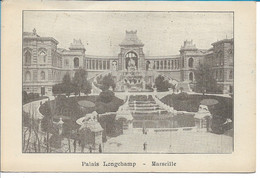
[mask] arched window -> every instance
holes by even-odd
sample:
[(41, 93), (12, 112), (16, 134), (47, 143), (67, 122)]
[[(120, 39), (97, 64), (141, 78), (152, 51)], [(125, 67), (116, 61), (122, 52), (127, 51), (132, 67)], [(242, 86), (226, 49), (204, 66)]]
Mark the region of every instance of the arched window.
[(41, 79), (41, 80), (45, 80), (45, 72), (43, 70), (40, 75)]
[(194, 80), (194, 77), (192, 72), (190, 72), (189, 76), (189, 80), (192, 81)]
[(25, 74), (25, 81), (31, 81), (31, 74), (28, 70)]
[(194, 62), (193, 58), (189, 58), (188, 64), (190, 68), (193, 68), (193, 62)]
[(44, 51), (40, 51), (39, 56), (39, 63), (42, 64), (46, 63), (46, 53)]
[(112, 70), (116, 71), (117, 69), (117, 61), (112, 61)]
[(26, 51), (24, 56), (25, 58), (25, 65), (31, 65), (31, 53), (28, 51)]
[(149, 70), (150, 68), (150, 61), (148, 61), (150, 60), (146, 61), (146, 70)]
[(79, 58), (75, 57), (74, 60), (74, 68), (78, 68), (79, 66)]

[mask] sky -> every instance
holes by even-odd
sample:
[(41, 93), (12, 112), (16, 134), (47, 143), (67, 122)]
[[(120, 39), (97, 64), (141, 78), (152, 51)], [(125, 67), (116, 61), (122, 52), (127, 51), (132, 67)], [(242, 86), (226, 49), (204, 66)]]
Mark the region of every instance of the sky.
[(58, 47), (68, 49), (74, 39), (80, 39), (85, 46), (87, 55), (112, 56), (117, 56), (120, 51), (119, 45), (124, 38), (126, 30), (137, 30), (137, 35), (144, 44), (144, 53), (148, 56), (154, 56), (175, 55), (179, 54), (179, 50), (185, 40), (193, 40), (193, 43), (200, 49), (210, 49), (212, 43), (227, 38), (233, 38), (233, 14), (226, 12), (217, 13), (193, 12), (107, 12), (73, 11), (24, 11), (24, 16), (23, 27), (25, 32), (31, 32), (35, 28), (39, 36), (46, 37), (52, 37), (59, 41)]

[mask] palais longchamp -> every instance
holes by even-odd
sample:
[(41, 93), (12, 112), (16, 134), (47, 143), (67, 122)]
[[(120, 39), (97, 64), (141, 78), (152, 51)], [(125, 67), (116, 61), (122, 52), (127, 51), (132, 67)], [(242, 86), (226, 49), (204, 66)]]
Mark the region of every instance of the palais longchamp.
[(125, 37), (119, 45), (119, 52), (117, 56), (94, 56), (88, 55), (86, 50), (80, 39), (78, 40), (74, 39), (68, 49), (58, 48), (58, 41), (52, 37), (43, 37), (38, 35), (34, 28), (33, 32), (23, 32), (23, 91), (30, 93), (39, 93), (43, 95), (52, 95), (52, 86), (61, 82), (64, 75), (68, 72), (72, 78), (75, 71), (81, 68), (87, 70), (87, 80), (94, 80), (98, 75), (111, 73), (117, 84), (115, 91), (138, 90), (140, 88), (144, 89), (147, 84), (153, 86), (156, 76), (161, 75), (176, 84), (176, 88), (182, 87), (183, 91), (191, 92), (196, 84), (196, 78), (195, 74), (200, 64), (207, 64), (223, 94), (233, 93), (233, 66), (234, 61), (233, 52), (233, 39), (224, 39), (212, 43), (211, 49), (198, 49), (191, 39), (191, 41), (186, 40), (180, 48), (179, 54), (166, 56), (146, 56), (143, 51), (144, 45), (138, 37), (136, 31), (125, 31)]

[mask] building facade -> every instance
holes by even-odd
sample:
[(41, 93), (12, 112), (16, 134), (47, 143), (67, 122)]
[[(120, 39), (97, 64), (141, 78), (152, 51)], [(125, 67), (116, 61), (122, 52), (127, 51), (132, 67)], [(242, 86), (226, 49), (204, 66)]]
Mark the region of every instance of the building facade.
[[(186, 40), (179, 50), (179, 54), (168, 56), (146, 56), (143, 51), (144, 45), (137, 36), (137, 31), (127, 31), (124, 39), (119, 45), (119, 52), (118, 56), (93, 56), (87, 55), (86, 49), (80, 40), (74, 40), (70, 45), (69, 49), (64, 49), (58, 48), (58, 41), (51, 37), (40, 37), (34, 28), (33, 33), (29, 32), (23, 32), (23, 90), (29, 93), (40, 93), (43, 95), (51, 95), (53, 85), (61, 82), (64, 75), (68, 72), (72, 77), (77, 69), (82, 68), (88, 71), (88, 79), (92, 79), (103, 73), (111, 73), (117, 81), (118, 86), (117, 90), (126, 90), (125, 86), (142, 85), (144, 90), (146, 84), (153, 84), (156, 76), (162, 75), (173, 82), (180, 84), (194, 85), (196, 82), (195, 72), (200, 64), (204, 63), (208, 63), (212, 70), (213, 75), (219, 85), (222, 89), (223, 93), (229, 93), (233, 92), (233, 66), (234, 62), (233, 49), (233, 39), (226, 39), (212, 43), (212, 48), (208, 49), (198, 49), (194, 43)], [(188, 86), (187, 90), (191, 90)]]

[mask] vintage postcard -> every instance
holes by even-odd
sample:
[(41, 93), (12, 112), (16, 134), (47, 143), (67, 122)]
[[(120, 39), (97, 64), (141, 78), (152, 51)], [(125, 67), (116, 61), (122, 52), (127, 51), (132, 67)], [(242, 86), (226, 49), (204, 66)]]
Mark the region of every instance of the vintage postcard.
[(2, 171), (28, 172), (255, 172), (255, 13), (255, 3), (243, 2), (236, 3), (226, 2), (163, 2), (57, 2), (3, 1), (2, 30), (2, 82), (1, 157)]

